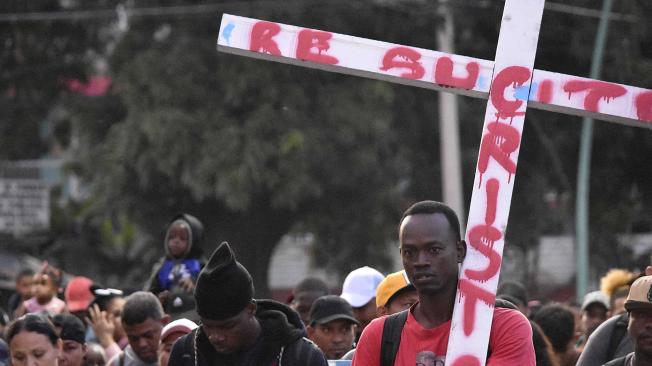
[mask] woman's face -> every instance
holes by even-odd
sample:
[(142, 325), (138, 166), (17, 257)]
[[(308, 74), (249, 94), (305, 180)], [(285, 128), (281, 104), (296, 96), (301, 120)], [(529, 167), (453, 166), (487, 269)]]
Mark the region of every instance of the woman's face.
[(169, 358), (172, 348), (176, 340), (187, 333), (183, 331), (178, 331), (167, 335), (163, 340), (162, 338), (159, 348), (159, 366), (168, 366)]
[(52, 344), (47, 336), (43, 334), (24, 330), (15, 335), (10, 342), (10, 352), (11, 364), (14, 366), (21, 366), (25, 365), (34, 366), (58, 366), (57, 359), (60, 353), (61, 345), (59, 340), (56, 345)]

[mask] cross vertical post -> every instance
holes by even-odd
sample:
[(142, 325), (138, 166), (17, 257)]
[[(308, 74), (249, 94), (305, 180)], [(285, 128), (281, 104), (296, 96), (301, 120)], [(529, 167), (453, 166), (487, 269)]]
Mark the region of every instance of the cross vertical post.
[(476, 366), (485, 364), (495, 296), (502, 257), (506, 229), (526, 108), (530, 107), (572, 115), (585, 116), (631, 126), (652, 128), (652, 90), (533, 69), (540, 24), (545, 0), (506, 0), (495, 62), (294, 26), (224, 14), (217, 41), (218, 50), (233, 54), (336, 72), (475, 97), (488, 99), (467, 227), (466, 238), (469, 249), (461, 272), (446, 360), (448, 366)]
[(506, 0), (496, 53), (494, 72), (489, 93), (477, 165), (465, 239), (467, 243), (467, 255), (462, 265), (446, 358), (446, 366), (478, 366), (485, 365), (493, 314), (494, 302), (502, 258), (502, 254), (514, 183), (517, 163), (528, 98), (531, 86), (540, 26), (545, 0)]

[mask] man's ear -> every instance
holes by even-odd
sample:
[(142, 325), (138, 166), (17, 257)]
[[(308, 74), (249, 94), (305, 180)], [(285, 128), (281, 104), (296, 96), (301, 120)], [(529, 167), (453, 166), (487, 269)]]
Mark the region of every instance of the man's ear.
[(457, 259), (458, 263), (462, 263), (466, 256), (467, 250), (467, 245), (465, 241), (461, 240), (457, 242)]
[(63, 352), (63, 341), (59, 338), (57, 341), (56, 347), (57, 351), (57, 356), (61, 355)]
[(381, 306), (376, 308), (377, 316), (380, 317), (386, 315), (387, 315), (388, 311), (387, 307), (383, 306)]
[(250, 315), (252, 315), (252, 316), (256, 314), (257, 307), (257, 303), (255, 301), (251, 301), (251, 302), (247, 304), (247, 309)]
[(306, 328), (307, 334), (309, 339), (313, 339), (312, 338), (315, 332), (315, 328), (311, 325), (307, 325)]
[(161, 318), (161, 322), (163, 325), (164, 326), (170, 322), (171, 320), (171, 316), (169, 314), (166, 314)]

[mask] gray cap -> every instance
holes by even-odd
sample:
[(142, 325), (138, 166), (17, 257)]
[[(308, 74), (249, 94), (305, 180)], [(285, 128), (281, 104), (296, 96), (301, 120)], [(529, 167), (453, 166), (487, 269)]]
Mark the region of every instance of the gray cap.
[(594, 292), (587, 293), (584, 297), (581, 309), (581, 311), (585, 311), (587, 307), (595, 303), (602, 304), (608, 311), (610, 308), (609, 297), (601, 291), (592, 291)]

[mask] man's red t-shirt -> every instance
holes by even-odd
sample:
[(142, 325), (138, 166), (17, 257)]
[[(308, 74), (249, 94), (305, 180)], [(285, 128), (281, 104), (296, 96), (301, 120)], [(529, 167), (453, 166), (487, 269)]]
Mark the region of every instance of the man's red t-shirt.
[[(489, 342), (489, 356), (486, 366), (536, 366), (534, 349), (532, 341), (532, 329), (526, 317), (516, 310), (495, 307)], [(431, 329), (426, 329), (417, 322), (412, 313), (412, 308), (402, 331), (400, 345), (394, 366), (411, 366), (426, 365), (443, 366), (447, 348), (451, 323), (450, 321)], [(358, 343), (353, 361), (351, 366), (380, 366), (380, 348), (385, 317), (373, 320), (364, 330)]]

